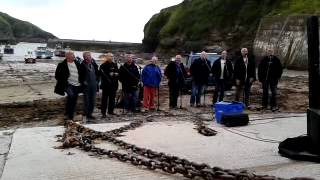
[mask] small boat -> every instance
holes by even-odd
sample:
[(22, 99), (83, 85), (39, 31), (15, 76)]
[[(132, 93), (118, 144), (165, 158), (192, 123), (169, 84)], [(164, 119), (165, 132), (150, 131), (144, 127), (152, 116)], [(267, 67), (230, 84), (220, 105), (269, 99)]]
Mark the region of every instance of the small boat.
[(28, 51), (27, 56), (26, 54), (24, 59), (26, 64), (27, 63), (36, 63), (36, 59), (33, 54), (32, 51)]
[(53, 56), (53, 52), (46, 47), (37, 47), (37, 49), (35, 51), (35, 55), (37, 59), (51, 59)]
[(14, 48), (9, 45), (5, 45), (4, 50), (4, 54), (14, 54)]
[(54, 51), (54, 55), (60, 57), (65, 57), (66, 50), (67, 51), (71, 49), (67, 47), (68, 48), (63, 48), (60, 46), (56, 46), (56, 50)]

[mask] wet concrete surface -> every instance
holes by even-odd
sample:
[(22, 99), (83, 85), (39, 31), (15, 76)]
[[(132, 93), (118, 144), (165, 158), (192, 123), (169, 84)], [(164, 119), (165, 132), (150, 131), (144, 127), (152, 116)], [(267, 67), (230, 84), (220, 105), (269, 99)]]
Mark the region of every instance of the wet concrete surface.
[[(192, 160), (201, 163), (203, 162), (215, 166), (231, 169), (246, 169), (254, 172), (258, 174), (263, 174), (274, 175), (285, 178), (298, 177), (311, 177), (316, 179), (320, 179), (320, 165), (315, 163), (294, 161), (280, 156), (277, 152), (278, 142), (290, 137), (298, 136), (306, 133), (306, 116), (302, 114), (292, 114), (288, 118), (284, 118), (284, 114), (279, 118), (272, 119), (273, 115), (265, 115), (261, 116), (256, 114), (250, 117), (257, 120), (250, 122), (249, 126), (231, 128), (227, 128), (212, 121), (205, 121), (209, 126), (218, 131), (218, 135), (211, 137), (207, 137), (199, 135), (194, 129), (194, 124), (189, 121), (183, 121), (184, 117), (177, 115), (176, 119), (173, 117), (168, 117), (159, 121), (157, 116), (153, 117), (154, 122), (150, 122), (137, 129), (126, 132), (121, 139), (139, 146), (149, 148)], [(180, 176), (173, 176), (158, 172), (154, 172), (125, 163), (119, 162), (115, 159), (90, 157), (89, 154), (78, 149), (66, 149), (62, 150), (52, 148), (60, 145), (55, 136), (64, 132), (62, 127), (18, 129), (14, 134), (12, 144), (4, 170), (2, 180), (21, 179), (184, 179)], [(104, 131), (117, 128), (130, 122), (118, 123), (88, 124), (87, 126), (99, 131)], [(117, 147), (112, 146), (107, 143), (101, 142), (97, 146), (109, 149), (117, 149)], [(265, 121), (261, 119), (268, 117)], [(128, 118), (133, 120), (133, 116)]]

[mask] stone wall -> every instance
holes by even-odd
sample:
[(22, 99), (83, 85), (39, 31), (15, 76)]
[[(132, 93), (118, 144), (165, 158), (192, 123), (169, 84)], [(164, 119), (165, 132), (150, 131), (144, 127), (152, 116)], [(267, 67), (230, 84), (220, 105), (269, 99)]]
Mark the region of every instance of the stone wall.
[(265, 55), (268, 47), (274, 47), (275, 51), (275, 54), (279, 57), (286, 68), (293, 69), (306, 70), (308, 65), (307, 36), (307, 16), (289, 16), (287, 17), (264, 17), (261, 21), (259, 27), (257, 31), (255, 40), (253, 45), (254, 53), (258, 59)]

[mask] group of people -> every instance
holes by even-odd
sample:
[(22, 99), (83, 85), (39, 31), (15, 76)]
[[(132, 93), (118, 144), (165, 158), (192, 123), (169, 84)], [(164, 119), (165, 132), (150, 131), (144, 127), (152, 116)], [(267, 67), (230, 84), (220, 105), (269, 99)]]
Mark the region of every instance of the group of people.
[[(96, 94), (100, 89), (102, 90), (101, 107), (101, 114), (104, 119), (107, 114), (114, 115), (114, 111), (116, 104), (116, 96), (120, 80), (122, 87), (122, 94), (124, 110), (135, 112), (140, 111), (138, 107), (139, 101), (139, 92), (143, 94), (143, 106), (142, 111), (155, 110), (155, 98), (157, 91), (159, 96), (159, 88), (162, 78), (162, 73), (160, 68), (157, 64), (158, 57), (153, 56), (147, 65), (143, 69), (135, 63), (131, 54), (126, 54), (126, 62), (118, 68), (118, 64), (114, 60), (113, 53), (108, 53), (101, 56), (102, 63), (99, 67), (92, 57), (90, 52), (83, 52), (83, 59), (76, 58), (72, 51), (66, 52), (65, 60), (58, 64), (55, 74), (57, 82), (54, 92), (60, 95), (66, 95), (66, 110), (65, 114), (67, 119), (73, 119), (79, 93), (83, 93), (84, 103), (84, 112), (87, 119), (92, 120), (96, 118), (93, 116), (96, 100)], [(255, 61), (252, 56), (248, 56), (248, 48), (242, 48), (240, 57), (233, 62), (227, 57), (227, 51), (222, 51), (220, 58), (214, 62), (212, 67), (210, 62), (207, 58), (206, 52), (202, 52), (199, 59), (197, 59), (191, 64), (189, 73), (192, 79), (192, 93), (190, 99), (190, 106), (201, 107), (201, 97), (205, 86), (207, 85), (209, 76), (213, 76), (216, 82), (215, 89), (213, 96), (213, 103), (224, 100), (224, 93), (228, 85), (235, 83), (236, 88), (235, 101), (239, 101), (243, 92), (243, 102), (249, 108), (249, 97), (252, 84), (256, 79), (256, 66)], [(262, 108), (268, 108), (268, 93), (270, 87), (271, 91), (271, 96), (270, 105), (272, 110), (277, 109), (276, 96), (276, 91), (278, 82), (282, 74), (282, 66), (279, 59), (275, 56), (272, 49), (268, 49), (268, 54), (260, 63), (258, 67), (258, 78), (262, 85), (263, 91)], [(164, 75), (168, 78), (169, 94), (169, 104), (170, 108), (177, 108), (177, 102), (184, 86), (187, 73), (182, 61), (182, 56), (178, 54), (175, 59), (168, 64), (164, 71)]]
[[(256, 63), (253, 57), (248, 55), (248, 48), (241, 48), (241, 56), (235, 59), (234, 63), (229, 59), (227, 57), (227, 51), (222, 51), (220, 58), (214, 62), (212, 66), (210, 62), (207, 58), (206, 52), (202, 52), (199, 59), (196, 59), (192, 64), (190, 68), (190, 74), (192, 78), (192, 94), (190, 100), (190, 106), (201, 106), (201, 96), (204, 91), (204, 88), (207, 84), (209, 76), (213, 76), (216, 83), (212, 101), (215, 103), (224, 99), (224, 92), (227, 86), (234, 84), (236, 88), (235, 97), (235, 101), (240, 101), (240, 97), (243, 97), (242, 101), (249, 110), (250, 106), (249, 98), (252, 84), (256, 81)], [(283, 70), (281, 62), (274, 54), (273, 49), (268, 49), (267, 54), (261, 61), (258, 67), (258, 79), (262, 84), (263, 93), (262, 102), (262, 109), (268, 109), (269, 89), (271, 90), (270, 107), (272, 111), (278, 110), (276, 101), (277, 87), (278, 82), (281, 77)]]
[(67, 51), (64, 59), (56, 68), (55, 77), (57, 81), (54, 92), (63, 96), (66, 94), (66, 106), (65, 111), (66, 119), (73, 120), (78, 97), (79, 93), (83, 93), (84, 101), (84, 112), (87, 120), (94, 120), (93, 112), (95, 107), (96, 99), (96, 94), (100, 89), (102, 90), (101, 109), (102, 118), (106, 118), (107, 114), (114, 115), (114, 111), (116, 104), (115, 100), (120, 80), (122, 87), (122, 96), (124, 108), (128, 111), (136, 112), (138, 111), (139, 91), (141, 91), (141, 79), (144, 85), (143, 96), (143, 106), (146, 111), (155, 109), (154, 97), (157, 88), (159, 87), (162, 76), (160, 68), (156, 65), (157, 57), (152, 57), (149, 64), (144, 67), (142, 73), (140, 72), (138, 67), (133, 60), (133, 55), (129, 54), (126, 55), (126, 62), (118, 68), (118, 64), (114, 60), (112, 53), (108, 53), (101, 56), (102, 63), (99, 67), (92, 57), (90, 52), (83, 52), (83, 60), (76, 58), (72, 51)]

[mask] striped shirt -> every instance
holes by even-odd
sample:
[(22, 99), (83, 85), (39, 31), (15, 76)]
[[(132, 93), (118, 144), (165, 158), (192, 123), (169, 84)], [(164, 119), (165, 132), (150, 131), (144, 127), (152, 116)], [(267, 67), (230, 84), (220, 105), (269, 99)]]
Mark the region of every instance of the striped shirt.
[(70, 73), (68, 80), (68, 83), (74, 86), (80, 86), (79, 80), (78, 77), (78, 70), (74, 62), (70, 63), (68, 61), (67, 65), (68, 64), (69, 73)]

